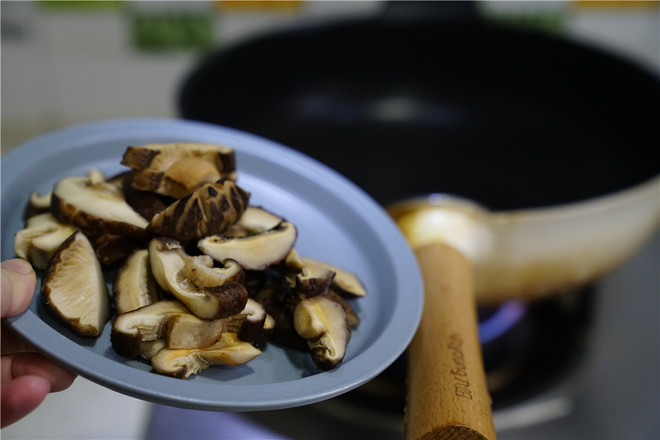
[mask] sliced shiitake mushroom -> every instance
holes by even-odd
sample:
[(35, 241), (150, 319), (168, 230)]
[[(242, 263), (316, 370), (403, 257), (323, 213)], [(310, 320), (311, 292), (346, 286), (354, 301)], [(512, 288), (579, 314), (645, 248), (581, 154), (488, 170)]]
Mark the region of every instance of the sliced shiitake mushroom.
[(162, 300), (143, 307), (117, 316), (113, 324), (111, 332), (111, 344), (113, 348), (119, 355), (133, 359), (141, 357), (145, 349), (145, 342), (155, 341), (164, 338), (167, 330), (167, 321), (171, 316), (181, 314), (190, 314), (189, 310), (179, 301), (171, 300)]
[(141, 359), (146, 361), (150, 361), (151, 359), (157, 352), (166, 347), (166, 340), (162, 338), (150, 341), (145, 341), (139, 344), (139, 351), (138, 356), (134, 359)]
[(250, 194), (230, 180), (219, 180), (214, 183), (207, 183), (194, 192), (185, 196), (154, 216), (148, 226), (149, 230), (156, 234), (173, 238), (183, 242), (204, 237), (208, 235), (221, 233), (237, 221), (248, 206)]
[(268, 336), (268, 340), (280, 345), (297, 350), (307, 350), (307, 345), (306, 340), (298, 335), (295, 330), (293, 323), (293, 311), (298, 300), (299, 300), (295, 295), (288, 291), (286, 286), (281, 286), (276, 283), (268, 283), (251, 292), (252, 297), (264, 307), (267, 313), (267, 320), (272, 320), (273, 327), (269, 329)]
[(334, 265), (321, 261), (307, 257), (302, 257), (303, 263), (311, 265), (323, 267), (335, 273), (332, 283), (332, 287), (334, 291), (342, 296), (349, 298), (364, 297), (367, 293), (366, 288), (356, 274), (352, 272)]
[(35, 215), (29, 218), (26, 223), (26, 227), (16, 233), (14, 241), (14, 251), (16, 255), (27, 260), (37, 269), (44, 270), (48, 264), (53, 255), (64, 241), (78, 229), (74, 226), (62, 223), (49, 213), (47, 212), (41, 214)]
[(344, 309), (340, 304), (323, 295), (318, 295), (311, 298), (304, 298), (295, 306), (293, 321), (296, 332), (303, 338), (307, 340), (312, 360), (317, 368), (324, 370), (332, 369), (340, 364), (344, 359), (351, 332), (348, 326)]
[(230, 226), (222, 235), (229, 237), (238, 237), (258, 234), (274, 228), (285, 220), (281, 217), (261, 207), (255, 206), (248, 206), (236, 223)]
[(225, 331), (218, 342), (209, 347), (200, 349), (171, 349), (165, 348), (158, 351), (151, 359), (152, 367), (159, 373), (179, 378), (188, 378), (191, 374), (196, 374), (212, 365), (228, 365), (235, 366), (245, 364), (261, 354), (261, 350), (246, 342), (241, 341), (235, 333)]
[(348, 326), (352, 329), (357, 328), (360, 322), (360, 319), (358, 314), (351, 304), (344, 298), (344, 296), (338, 293), (331, 288), (325, 295), (330, 299), (336, 302), (341, 305), (344, 310), (346, 314), (346, 318)]
[(243, 341), (252, 343), (262, 337), (265, 330), (264, 328), (266, 323), (267, 315), (265, 308), (257, 301), (250, 298), (247, 302), (245, 307), (242, 313), (245, 317), (238, 332), (238, 337)]
[(86, 177), (73, 176), (62, 179), (54, 187), (51, 200), (51, 212), (59, 221), (77, 226), (86, 233), (97, 235), (108, 234), (141, 239), (146, 238), (149, 234), (146, 229), (148, 222), (127, 204), (121, 190), (114, 184), (109, 183), (99, 177), (100, 171), (91, 169)]
[(133, 188), (131, 184), (132, 180), (133, 172), (132, 171), (125, 173), (122, 177), (121, 188), (127, 203), (139, 214), (149, 222), (156, 214), (164, 210), (177, 200), (172, 197), (166, 196), (149, 191), (140, 190)]
[(267, 314), (260, 332), (253, 338), (249, 341), (245, 342), (249, 342), (256, 347), (261, 350), (263, 350), (275, 329), (276, 323), (275, 319), (271, 315)]
[(189, 256), (178, 241), (164, 237), (159, 237), (151, 240), (149, 247), (150, 262), (153, 275), (160, 286), (166, 291), (172, 294), (190, 309), (197, 316), (204, 319), (213, 319), (227, 317), (241, 312), (247, 303), (248, 293), (244, 286), (245, 276), (241, 266), (233, 260), (223, 260), (223, 268), (213, 267), (212, 259), (207, 256)]
[(123, 314), (154, 303), (162, 299), (162, 290), (151, 273), (151, 268), (148, 250), (144, 249), (139, 249), (132, 253), (122, 265), (117, 273), (113, 286), (115, 306), (118, 314)]
[(244, 321), (245, 315), (241, 313), (225, 318), (210, 320), (202, 319), (192, 314), (180, 314), (170, 317), (167, 324), (166, 345), (168, 349), (195, 349), (206, 348), (219, 341), (223, 333), (228, 332), (238, 332), (241, 328)]
[(292, 223), (284, 221), (266, 231), (257, 234), (239, 237), (228, 237), (220, 235), (214, 235), (206, 237), (198, 241), (198, 248), (205, 254), (217, 261), (222, 261), (229, 258), (239, 262), (242, 267), (247, 270), (260, 270), (284, 260), (295, 244), (297, 237), (297, 230)]
[(26, 221), (33, 216), (47, 212), (49, 212), (50, 208), (51, 200), (51, 192), (48, 192), (42, 195), (35, 191), (30, 194), (30, 195), (27, 203), (23, 213), (23, 220)]
[(273, 303), (268, 308), (268, 314), (272, 317), (275, 322), (274, 328), (269, 338), (270, 341), (285, 347), (301, 351), (304, 351), (308, 349), (307, 341), (298, 334), (294, 326), (293, 311), (281, 303)]
[(320, 264), (313, 260), (303, 260), (304, 263), (301, 269), (300, 273), (296, 274), (295, 279), (295, 291), (302, 296), (306, 297), (310, 297), (327, 293), (335, 277), (335, 272)]
[(177, 198), (181, 198), (195, 190), (205, 183), (214, 182), (222, 178), (235, 180), (235, 154), (233, 149), (224, 146), (185, 142), (167, 144), (154, 144), (128, 147), (123, 156), (121, 164), (133, 169), (131, 184), (135, 189), (153, 192)]
[(99, 336), (110, 316), (110, 301), (100, 264), (96, 257), (94, 250), (90, 242), (81, 231), (77, 231), (64, 241), (53, 256), (47, 268), (43, 278), (42, 293), (48, 307), (52, 310), (75, 331), (84, 336)]
[(302, 258), (295, 249), (292, 249), (284, 260), (284, 277), (293, 294), (303, 297), (310, 297), (327, 293), (332, 285), (335, 276), (335, 272), (331, 270), (326, 266), (320, 263), (315, 260)]
[(106, 266), (110, 266), (127, 258), (132, 252), (146, 244), (146, 240), (132, 238), (121, 235), (103, 233), (102, 231), (91, 231), (88, 230), (84, 232), (90, 240), (95, 250), (97, 257), (102, 264)]

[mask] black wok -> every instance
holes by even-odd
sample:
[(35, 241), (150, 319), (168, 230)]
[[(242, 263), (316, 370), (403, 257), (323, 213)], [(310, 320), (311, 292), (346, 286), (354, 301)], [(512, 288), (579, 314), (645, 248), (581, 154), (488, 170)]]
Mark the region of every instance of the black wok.
[(639, 184), (659, 174), (658, 162), (650, 158), (649, 149), (657, 149), (657, 104), (660, 94), (658, 78), (631, 64), (586, 47), (546, 35), (477, 22), (433, 19), (433, 15), (424, 19), (382, 18), (339, 22), (299, 28), (271, 34), (213, 54), (185, 79), (179, 102), (181, 117), (231, 126), (268, 137), (309, 154), (344, 174), (383, 204), (436, 191), (472, 198), (493, 211), (557, 205), (603, 195)]

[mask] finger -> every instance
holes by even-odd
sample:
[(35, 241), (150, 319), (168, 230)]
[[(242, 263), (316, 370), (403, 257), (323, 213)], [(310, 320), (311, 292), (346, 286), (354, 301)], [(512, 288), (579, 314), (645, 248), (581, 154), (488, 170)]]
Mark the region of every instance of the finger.
[(25, 340), (16, 336), (12, 329), (4, 325), (3, 324), (1, 334), (1, 343), (0, 347), (3, 355), (24, 352), (30, 352), (34, 350)]
[(36, 285), (36, 276), (34, 270), (28, 262), (18, 258), (7, 260), (2, 262), (0, 267), (1, 285), (0, 289), (1, 293), (1, 306), (2, 318), (14, 316), (23, 312), (28, 306), (32, 298)]
[(44, 399), (50, 390), (50, 383), (42, 377), (29, 375), (25, 375), (2, 384), (0, 401), (1, 407), (1, 426), (4, 427), (20, 419), (35, 409)]
[(37, 376), (41, 377), (50, 383), (50, 391), (55, 392), (63, 390), (69, 387), (77, 376), (71, 372), (50, 360), (36, 353), (18, 353), (16, 354), (2, 356), (1, 366), (2, 380), (3, 388), (4, 384), (22, 376)]

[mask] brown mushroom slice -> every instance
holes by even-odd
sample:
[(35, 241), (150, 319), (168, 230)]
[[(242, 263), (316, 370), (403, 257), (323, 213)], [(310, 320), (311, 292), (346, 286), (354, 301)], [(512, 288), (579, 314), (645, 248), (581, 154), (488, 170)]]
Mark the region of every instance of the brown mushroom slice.
[(182, 198), (205, 183), (214, 182), (222, 178), (235, 180), (235, 154), (233, 149), (224, 146), (185, 142), (166, 144), (154, 144), (128, 147), (123, 156), (121, 164), (129, 167), (134, 170), (131, 184), (135, 189), (153, 192), (177, 198)]
[(42, 213), (29, 218), (26, 223), (26, 227), (16, 233), (14, 241), (14, 251), (17, 256), (27, 260), (36, 268), (43, 271), (47, 266), (50, 260), (62, 243), (78, 229), (74, 226), (62, 223), (49, 213)]
[(266, 309), (256, 300), (249, 298), (244, 309), (241, 313), (245, 316), (238, 331), (238, 337), (243, 341), (252, 343), (256, 340), (260, 338), (263, 332), (267, 316)]
[(99, 235), (106, 234), (137, 238), (144, 238), (148, 236), (147, 228), (148, 222), (127, 204), (123, 194), (117, 186), (100, 179), (96, 170), (91, 170), (85, 178), (77, 176), (64, 178), (57, 183), (53, 190), (51, 204), (51, 212), (59, 221), (77, 226), (84, 231)]
[(148, 228), (156, 234), (173, 238), (183, 242), (223, 232), (240, 218), (248, 205), (250, 194), (230, 180), (220, 180), (214, 183), (208, 183), (197, 190), (175, 202), (164, 210), (158, 213), (152, 218)]
[(150, 361), (153, 356), (160, 350), (166, 347), (166, 343), (165, 338), (160, 338), (155, 340), (143, 341), (139, 341), (135, 342), (135, 348), (133, 354), (130, 359)]
[(212, 288), (233, 282), (244, 285), (246, 277), (242, 268), (238, 262), (230, 259), (226, 259), (222, 261), (223, 268), (215, 267), (211, 257), (204, 255), (190, 257), (186, 262), (181, 272), (182, 276), (199, 288)]
[[(286, 347), (298, 350), (307, 350), (307, 341), (298, 335), (293, 325), (293, 311), (296, 304), (299, 300), (295, 295), (290, 292), (284, 292), (280, 285), (266, 284), (252, 293), (254, 299), (264, 306), (267, 313), (266, 320), (273, 325), (268, 327), (268, 340), (280, 345)], [(267, 327), (265, 322), (264, 328)]]
[(333, 283), (335, 273), (326, 266), (315, 260), (300, 257), (296, 250), (292, 249), (285, 259), (285, 264), (284, 277), (289, 287), (298, 295), (304, 297), (310, 297), (327, 293)]
[(50, 210), (51, 198), (52, 194), (49, 192), (42, 195), (35, 191), (30, 194), (30, 195), (23, 214), (23, 220), (26, 221), (33, 216), (47, 212)]
[(99, 336), (110, 316), (110, 301), (100, 264), (96, 257), (94, 250), (90, 242), (81, 231), (77, 231), (64, 241), (53, 256), (43, 277), (42, 293), (48, 307), (53, 311), (76, 332), (84, 336)]
[(346, 348), (350, 338), (350, 332), (343, 307), (336, 302), (323, 295), (310, 298), (304, 298), (297, 305), (294, 311), (293, 321), (296, 332), (307, 341), (312, 360), (318, 369), (329, 370), (339, 365), (343, 360), (346, 352)]
[(357, 328), (360, 322), (360, 319), (356, 311), (348, 301), (344, 297), (344, 296), (338, 293), (331, 288), (326, 294), (328, 298), (336, 302), (342, 306), (346, 314), (346, 318), (348, 326), (352, 329)]
[(305, 297), (311, 297), (327, 293), (335, 277), (335, 272), (320, 264), (314, 260), (307, 260), (303, 259), (303, 265), (300, 272), (295, 277), (295, 289), (297, 293)]
[(166, 342), (164, 338), (148, 341), (144, 341), (139, 343), (139, 351), (137, 359), (142, 359), (146, 361), (150, 361), (151, 359), (157, 352), (166, 347)]
[(243, 213), (239, 220), (228, 228), (223, 234), (224, 236), (231, 237), (238, 237), (257, 234), (274, 228), (285, 220), (281, 217), (261, 207), (253, 206), (248, 206)]
[(144, 249), (139, 249), (132, 253), (121, 266), (116, 276), (113, 286), (115, 306), (118, 314), (123, 314), (154, 303), (162, 299), (162, 292), (160, 287), (151, 273), (151, 269), (148, 250)]
[(263, 350), (270, 337), (273, 333), (275, 329), (276, 323), (274, 317), (269, 314), (267, 314), (260, 332), (250, 341), (245, 341), (251, 343), (256, 347), (261, 350)]
[(225, 365), (236, 366), (245, 364), (261, 354), (261, 350), (246, 342), (240, 341), (236, 333), (224, 332), (218, 342), (209, 347), (200, 349), (172, 349), (164, 348), (157, 352), (151, 359), (153, 369), (162, 374), (179, 378), (188, 378), (191, 374), (196, 374), (212, 365)]
[(122, 184), (121, 188), (127, 203), (137, 212), (149, 222), (156, 214), (164, 210), (177, 200), (171, 197), (147, 191), (140, 190), (133, 188), (131, 184), (132, 180), (132, 171), (124, 174), (122, 180)]
[(133, 359), (142, 357), (145, 349), (144, 342), (154, 341), (165, 337), (168, 319), (174, 315), (191, 313), (180, 301), (168, 300), (162, 300), (147, 306), (117, 316), (113, 324), (111, 332), (111, 344), (113, 348), (119, 355)]
[(167, 325), (167, 329), (166, 340), (168, 349), (193, 349), (206, 348), (219, 341), (223, 333), (228, 331), (233, 332), (239, 331), (244, 320), (244, 314), (239, 314), (226, 318), (211, 320), (205, 320), (191, 314), (179, 314), (170, 318)]
[(199, 240), (197, 245), (202, 252), (217, 261), (222, 261), (227, 258), (235, 260), (246, 270), (262, 270), (269, 266), (283, 261), (292, 249), (297, 239), (297, 230), (292, 223), (284, 221), (273, 228), (258, 234), (241, 237), (227, 237), (220, 235), (213, 235)]
[(298, 253), (296, 249), (292, 249), (286, 257), (285, 260), (285, 264), (288, 269), (291, 269), (293, 273), (298, 273), (302, 272), (303, 267), (305, 264), (302, 257)]
[(102, 233), (98, 234), (93, 231), (86, 230), (85, 233), (92, 243), (99, 261), (104, 265), (110, 266), (125, 259), (138, 248), (144, 246), (146, 240), (132, 238), (121, 235)]
[(302, 257), (303, 263), (318, 265), (326, 268), (334, 272), (335, 276), (332, 283), (332, 287), (335, 292), (345, 297), (352, 298), (366, 296), (367, 292), (363, 284), (356, 274), (328, 263), (307, 257)]
[(207, 256), (189, 256), (183, 249), (178, 241), (163, 237), (151, 239), (149, 246), (150, 263), (154, 277), (162, 288), (173, 295), (184, 304), (197, 316), (203, 319), (216, 319), (230, 316), (241, 312), (247, 303), (248, 294), (243, 284), (245, 276), (241, 267), (237, 262), (225, 259), (223, 268), (212, 267), (212, 260)]

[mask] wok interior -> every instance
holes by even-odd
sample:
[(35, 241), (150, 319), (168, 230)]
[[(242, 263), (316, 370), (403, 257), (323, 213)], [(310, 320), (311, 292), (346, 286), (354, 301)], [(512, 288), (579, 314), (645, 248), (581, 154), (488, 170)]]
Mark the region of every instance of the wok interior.
[(647, 153), (655, 144), (657, 122), (648, 108), (660, 98), (660, 83), (655, 77), (627, 63), (595, 51), (551, 37), (482, 24), (427, 21), (357, 20), (282, 32), (213, 54), (188, 77), (179, 95), (182, 117), (221, 124), (265, 136), (308, 154), (345, 175), (383, 204), (437, 191), (469, 198), (494, 211), (557, 205), (603, 195), (638, 184), (658, 175), (658, 164)]

